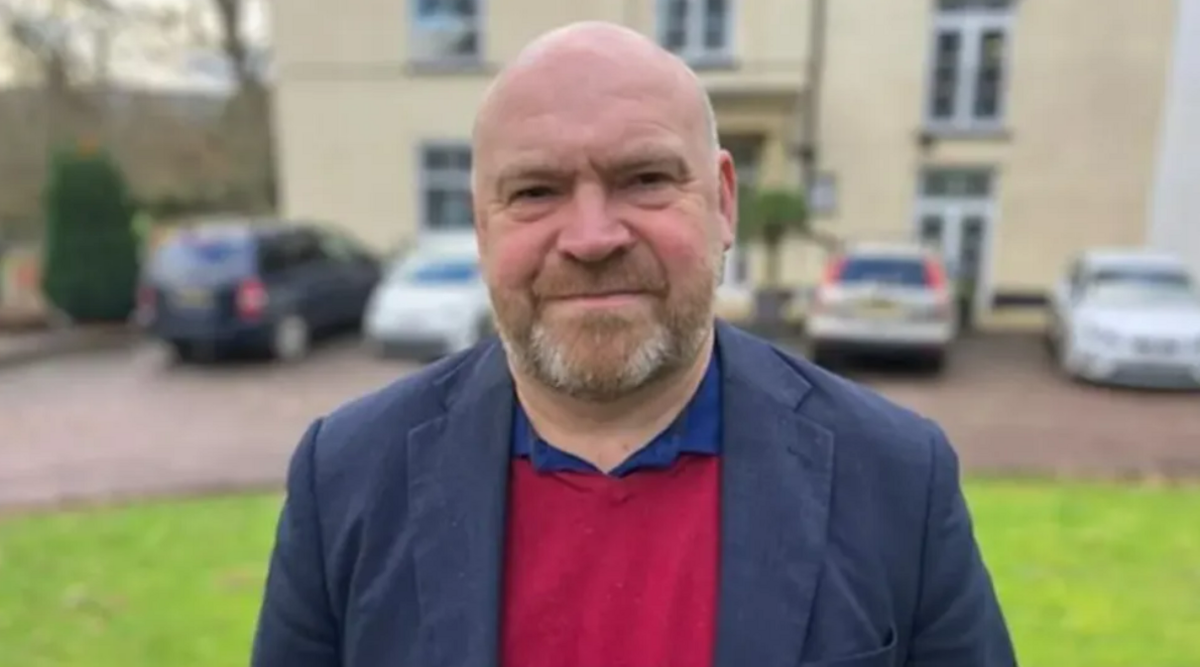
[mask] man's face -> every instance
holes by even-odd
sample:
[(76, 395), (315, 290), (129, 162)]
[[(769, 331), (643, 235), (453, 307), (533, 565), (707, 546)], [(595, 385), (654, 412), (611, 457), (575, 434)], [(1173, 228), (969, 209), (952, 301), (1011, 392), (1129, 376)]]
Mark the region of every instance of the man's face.
[(480, 246), (499, 331), (517, 362), (543, 384), (585, 400), (613, 400), (693, 360), (712, 323), (715, 289), (720, 280), (723, 253), (732, 243), (736, 211), (734, 170), (728, 154), (711, 146), (702, 112), (695, 101), (629, 75), (598, 72), (584, 86), (572, 85), (564, 93), (550, 74), (539, 82), (517, 81), (493, 111), (490, 129), (477, 147), (475, 203)]

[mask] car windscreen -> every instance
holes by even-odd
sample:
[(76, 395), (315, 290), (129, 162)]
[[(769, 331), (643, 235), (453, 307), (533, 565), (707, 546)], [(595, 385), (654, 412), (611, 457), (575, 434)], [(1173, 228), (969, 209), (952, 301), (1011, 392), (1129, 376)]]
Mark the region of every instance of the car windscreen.
[(838, 282), (844, 284), (868, 283), (912, 287), (922, 287), (928, 285), (928, 276), (925, 264), (920, 259), (905, 257), (849, 257), (843, 262), (838, 275)]
[(472, 259), (435, 259), (413, 258), (398, 265), (392, 276), (392, 280), (413, 285), (456, 285), (473, 283), (479, 279), (480, 273), (478, 262)]
[(1177, 270), (1152, 267), (1129, 267), (1125, 268), (1106, 268), (1096, 271), (1091, 277), (1090, 282), (1092, 286), (1120, 284), (1156, 288), (1161, 287), (1171, 289), (1188, 289), (1193, 287), (1193, 281), (1187, 273)]
[(182, 233), (163, 243), (153, 254), (147, 270), (147, 277), (153, 283), (160, 285), (214, 286), (238, 281), (254, 274), (256, 269), (256, 245), (244, 235), (196, 237)]
[(1094, 283), (1085, 293), (1085, 301), (1092, 305), (1182, 307), (1193, 308), (1200, 307), (1200, 291), (1186, 282), (1167, 280), (1151, 281), (1113, 281)]

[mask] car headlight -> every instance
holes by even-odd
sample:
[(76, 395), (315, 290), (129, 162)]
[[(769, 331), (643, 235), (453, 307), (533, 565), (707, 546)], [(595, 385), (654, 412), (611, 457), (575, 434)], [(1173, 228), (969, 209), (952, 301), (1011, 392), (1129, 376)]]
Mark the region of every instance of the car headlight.
[(1088, 326), (1083, 328), (1082, 332), (1084, 341), (1087, 343), (1099, 345), (1105, 347), (1114, 347), (1120, 345), (1122, 338), (1119, 334), (1111, 330), (1096, 326)]

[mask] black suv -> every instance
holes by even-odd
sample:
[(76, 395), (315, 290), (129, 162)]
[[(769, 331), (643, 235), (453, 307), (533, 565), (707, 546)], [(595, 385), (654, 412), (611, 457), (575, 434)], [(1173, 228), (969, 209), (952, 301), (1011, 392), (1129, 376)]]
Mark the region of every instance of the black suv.
[(148, 259), (138, 294), (138, 320), (147, 334), (170, 345), (182, 360), (243, 348), (262, 350), (279, 359), (290, 360), (305, 356), (311, 341), (318, 335), (359, 325), (370, 294), (381, 277), (381, 262), (353, 238), (323, 225), (269, 220), (245, 220), (232, 222), (206, 223), (176, 231), (155, 248)]

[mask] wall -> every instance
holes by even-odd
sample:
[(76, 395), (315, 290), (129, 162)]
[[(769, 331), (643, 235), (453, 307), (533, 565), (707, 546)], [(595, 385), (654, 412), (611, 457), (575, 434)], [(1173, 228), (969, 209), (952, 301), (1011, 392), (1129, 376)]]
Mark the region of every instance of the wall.
[(1173, 41), (1173, 64), (1170, 74), (1166, 108), (1159, 138), (1155, 183), (1149, 209), (1151, 222), (1148, 239), (1150, 245), (1182, 255), (1200, 276), (1200, 3), (1195, 0), (1183, 0), (1179, 3), (1179, 17)]
[(822, 110), (824, 165), (838, 174), (839, 214), (826, 227), (852, 238), (911, 234), (919, 171), (922, 165), (990, 165), (998, 168), (998, 222), (994, 237), (992, 275), (997, 290), (1039, 291), (1051, 284), (1069, 255), (1086, 246), (1142, 242), (1175, 4), (1164, 0), (1106, 2), (1102, 13), (1092, 0), (1019, 1), (1010, 45), (1008, 101), (1004, 133), (984, 139), (943, 139), (927, 149), (920, 147), (933, 4), (926, 0), (838, 0), (831, 2), (830, 31)]

